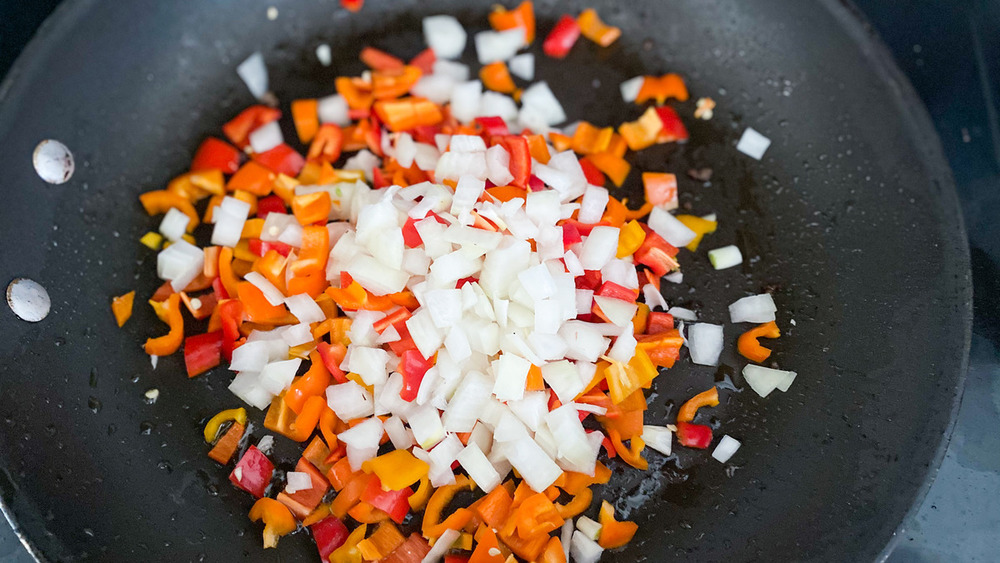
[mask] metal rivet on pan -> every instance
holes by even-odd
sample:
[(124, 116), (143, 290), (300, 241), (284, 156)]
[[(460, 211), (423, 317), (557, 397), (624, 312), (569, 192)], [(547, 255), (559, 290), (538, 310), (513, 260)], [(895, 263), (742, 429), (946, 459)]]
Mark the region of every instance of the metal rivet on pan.
[(61, 184), (66, 182), (72, 177), (75, 167), (72, 152), (63, 144), (57, 140), (48, 139), (40, 142), (36, 147), (33, 154), (33, 165), (38, 175), (45, 181), (52, 184)]
[(51, 305), (50, 297), (44, 287), (32, 280), (24, 278), (16, 278), (8, 285), (6, 293), (7, 302), (12, 311), (21, 319), (30, 322), (38, 322), (42, 320), (48, 315)]

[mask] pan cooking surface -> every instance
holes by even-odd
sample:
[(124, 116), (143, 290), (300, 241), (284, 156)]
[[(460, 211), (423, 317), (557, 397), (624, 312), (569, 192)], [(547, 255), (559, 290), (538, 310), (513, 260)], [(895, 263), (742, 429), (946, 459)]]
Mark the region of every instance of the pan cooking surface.
[[(693, 366), (685, 359), (658, 379), (647, 420), (675, 413), (678, 402), (720, 380), (724, 399), (708, 422), (745, 444), (728, 465), (718, 464), (704, 452), (684, 451), (667, 460), (650, 452), (650, 472), (621, 471), (600, 494), (641, 524), (636, 540), (622, 553), (605, 555), (605, 560), (797, 560), (874, 559), (923, 490), (947, 435), (967, 352), (970, 303), (967, 251), (950, 176), (924, 111), (883, 50), (845, 6), (835, 3), (791, 3), (771, 0), (612, 1), (589, 2), (608, 22), (625, 30), (622, 40), (605, 50), (582, 40), (564, 62), (539, 57), (536, 77), (547, 80), (572, 117), (609, 125), (637, 117), (639, 109), (621, 104), (617, 84), (640, 73), (678, 72), (687, 79), (693, 100), (678, 107), (688, 117), (698, 96), (712, 96), (718, 104), (713, 121), (686, 119), (692, 142), (643, 152), (632, 161), (637, 170), (666, 170), (678, 173), (682, 205), (699, 214), (717, 212), (722, 223), (703, 247), (739, 244), (747, 260), (743, 267), (712, 273), (704, 252), (682, 254), (685, 284), (664, 287), (670, 303), (697, 309), (707, 322), (728, 322), (727, 304), (747, 294), (773, 290), (783, 331), (773, 358), (800, 375), (789, 392), (760, 399), (742, 382), (734, 349), (737, 328), (727, 327), (728, 348), (720, 369)], [(287, 110), (291, 99), (330, 94), (334, 75), (361, 72), (356, 54), (368, 43), (408, 58), (422, 49), (419, 18), (439, 11), (456, 14), (471, 31), (483, 27), (491, 2), (369, 1), (360, 15), (349, 15), (331, 1), (101, 3), (69, 1), (43, 29), (0, 90), (0, 184), (3, 190), (0, 261), (4, 281), (24, 276), (42, 283), (52, 298), (52, 311), (40, 324), (23, 323), (7, 310), (0, 317), (0, 497), (36, 551), (47, 559), (145, 560), (315, 559), (315, 549), (304, 533), (282, 540), (279, 550), (261, 551), (259, 529), (245, 518), (252, 499), (226, 482), (227, 472), (206, 457), (200, 422), (239, 401), (225, 389), (231, 375), (221, 368), (189, 382), (179, 356), (162, 359), (154, 372), (139, 344), (160, 329), (149, 308), (137, 303), (134, 320), (119, 331), (109, 313), (109, 297), (135, 288), (141, 297), (155, 290), (155, 255), (136, 241), (157, 223), (143, 214), (135, 196), (183, 172), (199, 141), (252, 101), (233, 69), (255, 49), (265, 54), (273, 89)], [(66, 185), (47, 185), (34, 174), (30, 153), (46, 137), (64, 142), (73, 152), (77, 170)], [(773, 143), (761, 163), (735, 151), (735, 143), (748, 125), (770, 137)], [(582, 8), (567, 2), (537, 2), (542, 37), (559, 15)], [(334, 65), (324, 69), (312, 53), (322, 41), (333, 46)], [(278, 439), (280, 467), (290, 469), (296, 447)], [(710, 184), (687, 177), (686, 170), (713, 168)], [(620, 195), (641, 193), (637, 171)], [(161, 391), (154, 405), (143, 396), (152, 387)], [(276, 21), (265, 17), (269, 5), (279, 9)]]

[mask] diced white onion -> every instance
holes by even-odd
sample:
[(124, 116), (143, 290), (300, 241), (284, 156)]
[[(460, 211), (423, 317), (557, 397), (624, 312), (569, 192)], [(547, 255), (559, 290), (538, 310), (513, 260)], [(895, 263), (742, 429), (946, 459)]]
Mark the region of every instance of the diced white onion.
[(422, 22), (423, 33), (426, 43), (433, 51), (436, 57), (442, 59), (454, 59), (460, 57), (465, 47), (467, 39), (467, 33), (458, 20), (451, 15), (437, 15), (424, 18)]
[(318, 61), (325, 67), (329, 66), (332, 62), (332, 51), (330, 45), (326, 43), (323, 43), (317, 46), (315, 53)]
[(451, 548), (454, 543), (458, 539), (461, 534), (458, 530), (448, 529), (444, 531), (421, 561), (421, 563), (438, 563)]
[(697, 313), (695, 311), (685, 308), (675, 306), (668, 309), (667, 312), (677, 320), (690, 321), (698, 321)]
[(546, 125), (555, 125), (566, 121), (566, 115), (561, 105), (545, 81), (540, 81), (528, 87), (522, 94), (521, 99), (522, 107), (528, 107), (538, 112), (543, 118)]
[(737, 150), (757, 160), (761, 160), (771, 143), (770, 139), (748, 126), (742, 135), (737, 145)]
[(724, 435), (712, 453), (711, 456), (721, 463), (726, 463), (736, 452), (741, 447), (741, 442), (733, 438), (728, 435)]
[(255, 52), (238, 65), (236, 71), (239, 76), (244, 82), (253, 96), (258, 99), (263, 98), (269, 89), (268, 72), (261, 52)]
[(326, 391), (327, 404), (341, 420), (350, 420), (373, 415), (374, 401), (373, 396), (363, 387), (354, 381), (350, 380), (344, 383), (329, 386)]
[(249, 135), (249, 142), (251, 147), (255, 153), (262, 153), (281, 145), (284, 141), (280, 126), (277, 121), (272, 121), (253, 130)]
[(692, 362), (696, 364), (713, 366), (717, 364), (724, 345), (723, 326), (703, 323), (690, 324), (687, 334), (688, 345)]
[(596, 541), (599, 539), (602, 528), (601, 524), (586, 516), (580, 516), (576, 523), (576, 529), (583, 534), (589, 539)]
[(668, 428), (664, 426), (644, 425), (641, 437), (647, 446), (666, 456), (671, 455), (672, 447), (672, 438), (673, 432)]
[(525, 42), (525, 30), (519, 27), (501, 31), (484, 31), (477, 33), (474, 38), (479, 64), (485, 65), (499, 61), (505, 61), (513, 57)]
[(668, 305), (658, 288), (651, 284), (645, 284), (642, 288), (643, 293), (646, 305), (652, 310), (658, 307), (663, 310), (668, 310)]
[(517, 77), (530, 82), (534, 79), (535, 63), (534, 55), (531, 53), (525, 53), (520, 55), (515, 56), (509, 60), (508, 67), (511, 73)]
[(253, 285), (262, 292), (268, 303), (274, 306), (278, 306), (283, 304), (285, 298), (281, 291), (262, 275), (257, 272), (250, 272), (245, 275), (245, 280)]
[(620, 91), (624, 102), (629, 103), (634, 102), (637, 98), (645, 79), (645, 76), (637, 76), (620, 83)]
[(187, 215), (175, 208), (170, 208), (164, 216), (159, 227), (159, 232), (170, 241), (175, 242), (183, 237), (190, 219)]
[(734, 245), (730, 245), (715, 249), (708, 252), (708, 256), (711, 263), (716, 270), (720, 270), (732, 267), (741, 264), (743, 259), (740, 249)]
[(288, 494), (293, 494), (299, 491), (304, 490), (312, 489), (313, 487), (312, 479), (309, 473), (293, 471), (286, 473), (286, 483), (285, 492)]
[(204, 252), (199, 248), (183, 240), (178, 240), (159, 253), (157, 257), (157, 273), (160, 278), (171, 282), (172, 289), (177, 292), (181, 291), (203, 271), (204, 263)]
[(786, 392), (796, 377), (796, 372), (778, 370), (752, 364), (748, 364), (742, 371), (744, 377), (753, 390), (762, 397), (765, 397), (775, 389)]
[(476, 443), (471, 443), (457, 456), (457, 460), (466, 471), (479, 488), (488, 493), (500, 484), (502, 478)]
[(326, 315), (316, 302), (307, 294), (296, 294), (285, 299), (284, 301), (289, 310), (300, 322), (309, 324), (320, 322), (326, 319)]
[(294, 359), (268, 363), (260, 373), (259, 380), (261, 386), (273, 395), (278, 395), (290, 386), (301, 363), (301, 359)]
[(738, 323), (749, 322), (754, 323), (767, 323), (775, 320), (775, 313), (777, 309), (772, 297), (769, 293), (755, 295), (742, 298), (728, 306), (732, 323)]
[(603, 550), (598, 543), (587, 537), (580, 531), (580, 530), (576, 530), (573, 534), (570, 547), (571, 560), (577, 563), (596, 563), (600, 560)]
[(350, 124), (349, 107), (345, 98), (339, 94), (335, 94), (319, 99), (317, 103), (318, 115), (320, 122), (325, 123), (331, 123), (340, 126), (346, 126)]
[(683, 247), (690, 243), (697, 235), (696, 233), (667, 211), (660, 207), (654, 207), (648, 218), (648, 226), (670, 244), (676, 247)]

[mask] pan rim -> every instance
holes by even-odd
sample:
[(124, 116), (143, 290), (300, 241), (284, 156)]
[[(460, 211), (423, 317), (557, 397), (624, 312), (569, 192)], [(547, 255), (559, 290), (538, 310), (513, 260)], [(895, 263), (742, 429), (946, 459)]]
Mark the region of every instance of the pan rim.
[[(895, 104), (909, 130), (907, 137), (922, 154), (922, 164), (940, 179), (942, 203), (955, 212), (949, 215), (957, 218), (952, 229), (945, 231), (962, 254), (957, 257), (966, 277), (957, 283), (961, 292), (960, 319), (964, 326), (958, 373), (954, 380), (956, 392), (950, 406), (949, 418), (931, 460), (907, 510), (874, 561), (885, 562), (898, 545), (904, 533), (913, 522), (935, 480), (953, 436), (965, 391), (972, 335), (973, 291), (967, 231), (950, 165), (945, 156), (940, 138), (925, 106), (911, 83), (899, 67), (890, 51), (862, 11), (850, 0), (822, 0), (821, 4), (838, 21), (891, 92)], [(60, 37), (72, 29), (77, 21), (97, 0), (63, 0), (42, 23), (15, 60), (0, 83), (0, 104), (14, 96), (23, 95), (21, 77), (30, 75), (33, 66)], [(34, 540), (19, 526), (12, 509), (0, 496), (0, 511), (28, 553), (38, 562), (49, 560)]]

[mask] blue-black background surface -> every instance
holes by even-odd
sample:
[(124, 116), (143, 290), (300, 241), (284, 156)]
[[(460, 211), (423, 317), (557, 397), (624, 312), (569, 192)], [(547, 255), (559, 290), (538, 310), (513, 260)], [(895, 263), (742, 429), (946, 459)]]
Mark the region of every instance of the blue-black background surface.
[[(891, 50), (922, 98), (933, 119), (954, 173), (969, 235), (974, 283), (974, 329), (967, 381), (958, 423), (936, 480), (914, 520), (902, 531), (903, 537), (889, 562), (997, 561), (1000, 556), (1000, 384), (1000, 118), (1000, 2), (993, 0), (854, 0)], [(4, 75), (27, 42), (60, 0), (0, 1), (0, 76)], [(32, 561), (7, 525), (0, 518), (0, 563), (26, 563)]]

